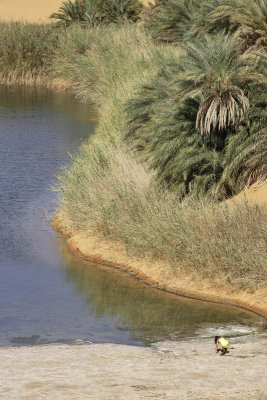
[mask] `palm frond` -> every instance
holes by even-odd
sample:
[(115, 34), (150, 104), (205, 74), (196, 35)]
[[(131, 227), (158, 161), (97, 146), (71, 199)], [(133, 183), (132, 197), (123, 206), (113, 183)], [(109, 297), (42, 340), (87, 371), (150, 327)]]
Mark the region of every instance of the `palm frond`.
[(235, 127), (242, 118), (249, 107), (249, 101), (242, 90), (237, 87), (233, 87), (221, 93), (215, 92), (211, 93), (200, 105), (196, 120), (196, 127), (202, 135), (209, 135), (215, 131), (223, 131), (227, 128)]
[(186, 37), (190, 37), (190, 30), (196, 11), (199, 6), (199, 2), (196, 0), (168, 0), (159, 2), (152, 15), (146, 22), (146, 26), (149, 31), (151, 31), (155, 39), (175, 43), (182, 42)]
[(254, 50), (266, 47), (267, 43), (267, 5), (266, 0), (225, 0), (209, 13), (209, 18), (212, 24), (217, 24), (226, 19), (229, 19), (229, 25), (234, 32), (234, 36), (240, 38), (244, 39), (244, 50)]

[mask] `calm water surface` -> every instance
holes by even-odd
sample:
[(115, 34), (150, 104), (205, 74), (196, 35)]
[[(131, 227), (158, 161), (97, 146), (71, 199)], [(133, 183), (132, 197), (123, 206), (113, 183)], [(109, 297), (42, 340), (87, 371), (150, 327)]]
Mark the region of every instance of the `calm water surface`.
[(140, 345), (163, 339), (212, 334), (219, 329), (234, 331), (238, 334), (252, 331), (260, 326), (260, 318), (240, 310), (176, 297), (149, 288), (125, 275), (109, 269), (80, 261), (69, 254), (62, 237), (51, 228), (49, 223), (56, 210), (56, 194), (50, 189), (60, 168), (66, 165), (84, 139), (93, 133), (97, 117), (90, 108), (77, 102), (69, 95), (50, 90), (38, 89), (8, 88), (0, 85), (0, 292), (0, 346), (60, 342), (78, 343), (82, 341), (122, 343)]

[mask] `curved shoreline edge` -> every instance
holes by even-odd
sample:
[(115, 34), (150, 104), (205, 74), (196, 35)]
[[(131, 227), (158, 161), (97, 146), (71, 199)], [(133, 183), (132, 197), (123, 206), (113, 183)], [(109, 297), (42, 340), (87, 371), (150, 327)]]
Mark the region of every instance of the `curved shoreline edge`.
[(256, 314), (266, 319), (267, 317), (267, 288), (262, 288), (252, 293), (243, 290), (224, 287), (220, 281), (212, 282), (209, 280), (200, 278), (192, 273), (188, 276), (182, 275), (179, 271), (179, 279), (173, 272), (171, 266), (161, 262), (156, 262), (152, 260), (129, 256), (126, 251), (120, 244), (104, 239), (99, 239), (88, 232), (73, 232), (69, 230), (65, 215), (64, 218), (61, 212), (52, 220), (52, 226), (65, 237), (67, 246), (71, 253), (75, 256), (85, 261), (98, 264), (116, 269), (126, 273), (143, 283), (155, 289), (161, 290), (169, 294), (180, 296), (192, 299), (225, 305), (239, 308)]
[[(191, 299), (220, 304), (239, 308), (254, 313), (267, 319), (267, 287), (259, 289), (253, 293), (243, 290), (223, 286), (221, 281), (213, 282), (193, 274), (185, 276), (179, 274), (179, 281), (175, 276), (171, 267), (165, 263), (157, 262), (147, 259), (144, 266), (143, 259), (129, 256), (122, 247), (116, 253), (117, 258), (113, 256), (114, 249), (120, 247), (120, 244), (116, 243), (115, 244), (108, 240), (98, 240), (91, 232), (72, 232), (69, 228), (68, 218), (62, 216), (61, 210), (57, 216), (53, 219), (52, 226), (63, 235), (66, 239), (67, 246), (71, 253), (85, 261), (98, 264), (119, 270), (128, 274), (152, 288), (164, 291), (169, 294), (185, 297)], [(6, 77), (5, 79), (0, 75), (0, 84), (10, 86), (16, 85), (21, 86), (29, 86), (38, 88), (43, 87), (55, 90), (62, 90), (70, 93), (72, 89), (71, 83), (58, 79), (44, 80), (41, 76), (34, 80), (27, 78), (18, 78), (15, 82), (11, 82)], [(263, 182), (264, 186), (260, 185), (260, 190), (257, 189), (258, 184), (254, 184), (251, 188), (242, 192), (231, 199), (226, 200), (228, 203), (232, 201), (238, 203), (244, 199), (244, 195), (249, 202), (263, 204), (267, 209), (267, 182)], [(160, 264), (159, 268), (152, 268), (156, 264)], [(101, 252), (97, 252), (97, 248), (101, 248)], [(103, 247), (106, 251), (103, 254)]]

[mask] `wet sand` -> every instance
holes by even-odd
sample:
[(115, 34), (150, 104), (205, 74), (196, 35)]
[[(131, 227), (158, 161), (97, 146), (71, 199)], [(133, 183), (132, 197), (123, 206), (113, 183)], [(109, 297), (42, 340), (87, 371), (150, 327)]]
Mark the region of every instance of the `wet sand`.
[(215, 353), (213, 339), (200, 339), (196, 341), (169, 342), (157, 343), (149, 348), (107, 344), (59, 345), (13, 348), (0, 348), (1, 365), (0, 398), (12, 400), (50, 399), (54, 400), (61, 399), (82, 400), (86, 399), (109, 400), (143, 400), (147, 399), (198, 400), (232, 400), (241, 399), (266, 400), (267, 384), (266, 378), (267, 356), (267, 338), (259, 335), (250, 337), (236, 338), (230, 340), (230, 355), (220, 356)]

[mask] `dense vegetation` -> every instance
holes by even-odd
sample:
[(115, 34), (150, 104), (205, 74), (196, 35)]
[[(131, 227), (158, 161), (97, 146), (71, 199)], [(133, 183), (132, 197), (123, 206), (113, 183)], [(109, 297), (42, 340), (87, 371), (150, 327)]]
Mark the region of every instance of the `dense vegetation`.
[(263, 95), (266, 89), (266, 54), (263, 46), (267, 44), (267, 5), (263, 0), (247, 1), (212, 0), (200, 2), (193, 0), (164, 0), (157, 5), (152, 16), (147, 22), (147, 27), (158, 41), (169, 41), (183, 49), (183, 54), (164, 63), (156, 76), (139, 90), (138, 94), (130, 101), (127, 108), (129, 116), (130, 126), (127, 137), (131, 140), (142, 156), (156, 172), (161, 182), (181, 196), (191, 193), (199, 195), (208, 193), (217, 198), (221, 199), (238, 192), (246, 186), (266, 176), (267, 145), (266, 128), (266, 99)]
[[(1, 52), (1, 70), (22, 78), (34, 71), (42, 72), (46, 83), (63, 81), (81, 101), (92, 102), (99, 111), (99, 121), (94, 137), (82, 147), (80, 153), (59, 176), (59, 188), (63, 213), (67, 217), (69, 228), (84, 229), (124, 244), (129, 253), (169, 262), (175, 271), (177, 267), (213, 278), (219, 275), (226, 282), (248, 288), (256, 288), (266, 283), (266, 217), (259, 208), (246, 204), (228, 207), (213, 202), (234, 194), (257, 180), (266, 179), (267, 150), (265, 85), (266, 53), (266, 8), (263, 1), (206, 0), (202, 2), (177, 0), (165, 0), (144, 13), (142, 24), (132, 24), (127, 17), (114, 25), (105, 21), (89, 24), (79, 17), (71, 18), (77, 23), (67, 22), (46, 27), (27, 24), (18, 24), (14, 34), (10, 24), (4, 24), (0, 34)], [(36, 52), (33, 57), (40, 69), (28, 63), (27, 42), (36, 41)], [(47, 42), (39, 44), (38, 34), (24, 41), (33, 29), (42, 32), (47, 29)], [(12, 49), (19, 54), (18, 62), (13, 64), (5, 54), (12, 54)], [(86, 2), (65, 2), (60, 12), (67, 14), (66, 5)], [(9, 29), (14, 40), (5, 40)]]
[[(145, 85), (129, 103), (127, 108), (130, 122), (128, 136), (142, 155), (157, 172), (158, 178), (182, 196), (190, 192), (199, 194), (210, 193), (220, 198), (237, 193), (241, 189), (263, 177), (266, 172), (266, 130), (266, 104), (262, 91), (266, 82), (264, 74), (264, 63), (260, 56), (253, 56), (240, 57), (240, 43), (230, 36), (219, 33), (212, 37), (206, 36), (197, 40), (192, 40), (184, 46), (184, 54), (167, 62), (149, 84)], [(258, 159), (256, 163), (250, 161), (256, 154)]]
[(62, 6), (60, 8), (59, 12), (54, 13), (49, 17), (56, 20), (61, 24), (68, 26), (74, 23), (78, 23), (84, 26), (94, 26), (113, 23), (131, 22), (135, 22), (140, 18), (140, 14), (143, 8), (142, 3), (138, 0), (73, 0), (75, 1), (68, 0), (63, 2)]
[(267, 43), (267, 8), (265, 0), (204, 0), (200, 1), (196, 0), (158, 0), (151, 13), (151, 18), (146, 20), (146, 25), (149, 31), (151, 31), (155, 39), (171, 42), (175, 44), (201, 36), (206, 33), (211, 34), (222, 32), (233, 35), (236, 38), (244, 39), (244, 49), (263, 49)]

